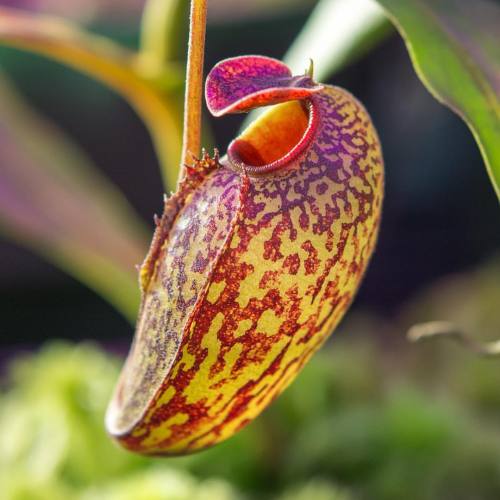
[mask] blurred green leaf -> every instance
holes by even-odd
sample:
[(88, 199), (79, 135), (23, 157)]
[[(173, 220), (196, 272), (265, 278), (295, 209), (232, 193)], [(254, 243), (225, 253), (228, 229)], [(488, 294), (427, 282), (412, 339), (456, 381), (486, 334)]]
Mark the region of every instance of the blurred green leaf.
[(153, 62), (161, 66), (176, 61), (185, 62), (186, 56), (186, 49), (188, 41), (188, 31), (189, 5), (185, 0), (147, 0), (144, 7), (142, 19), (141, 34), (141, 53), (146, 57), (152, 58)]
[(175, 461), (163, 462), (129, 453), (115, 445), (105, 433), (103, 424), (105, 407), (119, 373), (117, 360), (90, 344), (73, 345), (59, 342), (46, 346), (37, 354), (18, 359), (11, 366), (9, 372), (10, 389), (0, 394), (0, 488), (2, 500), (139, 500), (235, 500), (240, 497), (226, 481), (210, 478), (200, 481), (187, 472), (174, 468)]
[(2, 112), (0, 116), (0, 230), (3, 234), (28, 247), (84, 283), (107, 299), (132, 321), (135, 317), (139, 299), (139, 290), (135, 265), (141, 263), (147, 248), (148, 230), (121, 194), (98, 171), (79, 149), (53, 124), (37, 116), (26, 106), (4, 80), (0, 80), (0, 100)]
[(321, 0), (307, 21), (304, 27), (284, 57), (284, 61), (291, 67), (294, 74), (301, 74), (308, 66), (309, 58), (314, 60), (314, 75), (316, 80), (324, 81), (348, 63), (352, 63), (355, 59), (368, 50), (388, 32), (389, 24), (383, 11), (374, 0)]
[(278, 497), (278, 500), (350, 500), (354, 498), (346, 491), (336, 488), (329, 482), (322, 480), (314, 480), (304, 485), (296, 486)]
[(500, 4), (493, 0), (377, 0), (385, 8), (406, 42), (411, 57), (419, 77), (436, 99), (448, 106), (464, 119), (469, 126), (480, 148), (496, 193), (500, 197), (500, 47), (499, 39)]
[(19, 9), (0, 6), (0, 42), (27, 50), (34, 51), (87, 73), (107, 83), (114, 88), (120, 88), (136, 78), (133, 71), (134, 53), (126, 49), (107, 38), (87, 32), (69, 20), (48, 15), (33, 13)]
[(241, 498), (230, 486), (227, 482), (212, 479), (200, 482), (184, 472), (159, 466), (124, 477), (103, 486), (91, 488), (80, 497), (81, 500), (200, 500), (236, 500)]
[[(37, 355), (15, 360), (10, 370), (11, 389), (1, 397), (0, 423), (5, 429), (0, 435), (0, 486), (9, 481), (14, 492), (28, 487), (36, 491), (25, 497), (13, 493), (6, 498), (46, 498), (37, 493), (37, 485), (42, 491), (53, 485), (66, 488), (83, 487), (91, 482), (108, 480), (120, 473), (132, 471), (145, 460), (130, 455), (114, 446), (103, 430), (104, 408), (118, 374), (118, 363), (91, 345), (70, 346), (64, 343), (52, 343)], [(73, 497), (68, 494), (65, 498)]]
[(113, 89), (128, 101), (142, 118), (151, 133), (162, 169), (162, 173), (166, 189), (171, 189), (176, 185), (181, 153), (182, 131), (182, 96), (183, 72), (177, 64), (163, 64), (160, 68), (151, 58), (139, 56), (104, 37), (89, 33), (68, 21), (55, 17), (25, 12), (21, 10), (0, 6), (0, 42), (18, 49), (30, 51), (43, 55), (89, 75)]

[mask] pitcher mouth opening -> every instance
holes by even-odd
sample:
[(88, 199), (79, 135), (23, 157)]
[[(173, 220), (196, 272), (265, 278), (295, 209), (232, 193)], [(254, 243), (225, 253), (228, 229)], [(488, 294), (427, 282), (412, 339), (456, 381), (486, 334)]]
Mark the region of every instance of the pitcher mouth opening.
[(232, 167), (238, 171), (256, 176), (271, 173), (286, 167), (301, 154), (310, 143), (315, 132), (318, 120), (318, 112), (313, 98), (306, 100), (295, 100), (273, 105), (250, 125), (235, 139), (231, 142), (228, 148), (228, 158)]

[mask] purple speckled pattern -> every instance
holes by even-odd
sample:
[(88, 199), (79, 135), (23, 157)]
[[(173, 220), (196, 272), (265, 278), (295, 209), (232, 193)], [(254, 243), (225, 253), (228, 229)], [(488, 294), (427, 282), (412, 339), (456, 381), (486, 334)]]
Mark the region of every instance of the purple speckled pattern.
[[(383, 191), (383, 159), (377, 134), (365, 109), (351, 94), (337, 87), (325, 86), (309, 97), (310, 117), (317, 124), (307, 138), (307, 145), (279, 169), (265, 175), (250, 175), (246, 169), (236, 171), (229, 156), (225, 156), (185, 198), (185, 203), (164, 239), (145, 293), (136, 335), (136, 344), (129, 357), (126, 370), (108, 415), (108, 426), (126, 448), (144, 453), (181, 454), (206, 448), (227, 439), (259, 415), (292, 381), (341, 320), (356, 293), (375, 246), (380, 220)], [(290, 107), (281, 107), (283, 128), (290, 126)], [(282, 63), (274, 62), (277, 71)], [(254, 127), (262, 126), (262, 118)], [(239, 62), (249, 63), (251, 57)]]
[(297, 99), (304, 99), (321, 90), (324, 86), (313, 83), (309, 77), (303, 76), (294, 77), (287, 66), (281, 62), (270, 58), (259, 56), (244, 56), (223, 60), (214, 67), (207, 77), (205, 91), (207, 105), (211, 113), (215, 116), (221, 116), (228, 113), (245, 112), (257, 107), (270, 105)]
[(239, 204), (239, 176), (231, 171), (220, 168), (208, 177), (202, 188), (193, 193), (189, 203), (180, 210), (168, 235), (168, 244), (162, 246), (156, 259), (155, 280), (148, 286), (143, 298), (134, 346), (121, 379), (120, 398), (121, 415), (126, 415), (128, 419), (138, 419), (144, 410), (146, 404), (166, 376), (180, 344), (184, 325), (206, 283), (210, 268), (220, 252), (228, 235)]

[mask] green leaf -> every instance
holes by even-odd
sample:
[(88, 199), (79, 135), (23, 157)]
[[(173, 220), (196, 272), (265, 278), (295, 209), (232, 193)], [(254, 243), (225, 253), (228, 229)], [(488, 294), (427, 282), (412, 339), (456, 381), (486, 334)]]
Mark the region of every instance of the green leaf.
[(448, 106), (467, 122), (479, 146), (496, 193), (500, 197), (500, 47), (499, 37), (500, 17), (500, 3), (490, 0), (379, 0), (404, 38), (417, 73), (424, 84), (439, 101)]
[(370, 48), (387, 33), (389, 24), (383, 11), (373, 0), (321, 0), (307, 21), (304, 27), (284, 57), (284, 61), (291, 67), (295, 74), (300, 74), (307, 66), (310, 58), (314, 61), (314, 75), (316, 80), (323, 81), (347, 64), (352, 62)]
[(149, 57), (159, 66), (171, 63), (173, 61), (180, 61), (185, 62), (186, 56), (186, 49), (188, 41), (188, 31), (189, 5), (185, 0), (147, 0), (145, 4), (142, 18), (141, 35), (141, 52), (145, 57)]
[(0, 7), (0, 43), (43, 55), (91, 76), (113, 89), (130, 103), (141, 117), (150, 131), (158, 156), (166, 189), (171, 189), (176, 185), (182, 146), (182, 93), (183, 72), (177, 64), (162, 64), (160, 68), (150, 57), (143, 57), (120, 46), (107, 38), (89, 33), (68, 21), (56, 17), (25, 12), (19, 9)]
[(2, 112), (0, 116), (0, 233), (34, 251), (96, 291), (115, 306), (131, 320), (135, 319), (139, 298), (139, 290), (135, 265), (141, 262), (147, 250), (147, 229), (121, 194), (98, 171), (75, 145), (51, 123), (33, 114), (4, 80), (0, 80), (0, 100)]

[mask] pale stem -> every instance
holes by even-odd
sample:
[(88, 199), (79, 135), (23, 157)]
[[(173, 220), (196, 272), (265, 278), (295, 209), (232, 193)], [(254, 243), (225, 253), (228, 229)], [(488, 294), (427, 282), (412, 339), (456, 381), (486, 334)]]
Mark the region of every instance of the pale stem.
[(186, 79), (186, 83), (184, 111), (183, 143), (179, 181), (185, 176), (185, 164), (191, 164), (193, 155), (198, 156), (200, 152), (201, 144), (201, 114), (203, 90), (203, 70), (206, 24), (207, 4), (207, 0), (191, 0), (190, 27)]
[(480, 342), (470, 337), (460, 330), (457, 326), (450, 322), (444, 321), (432, 321), (426, 323), (418, 324), (411, 327), (407, 334), (408, 339), (413, 342), (418, 342), (426, 340), (443, 339), (449, 339), (460, 343), (470, 350), (481, 356), (490, 357), (500, 357), (500, 341)]

